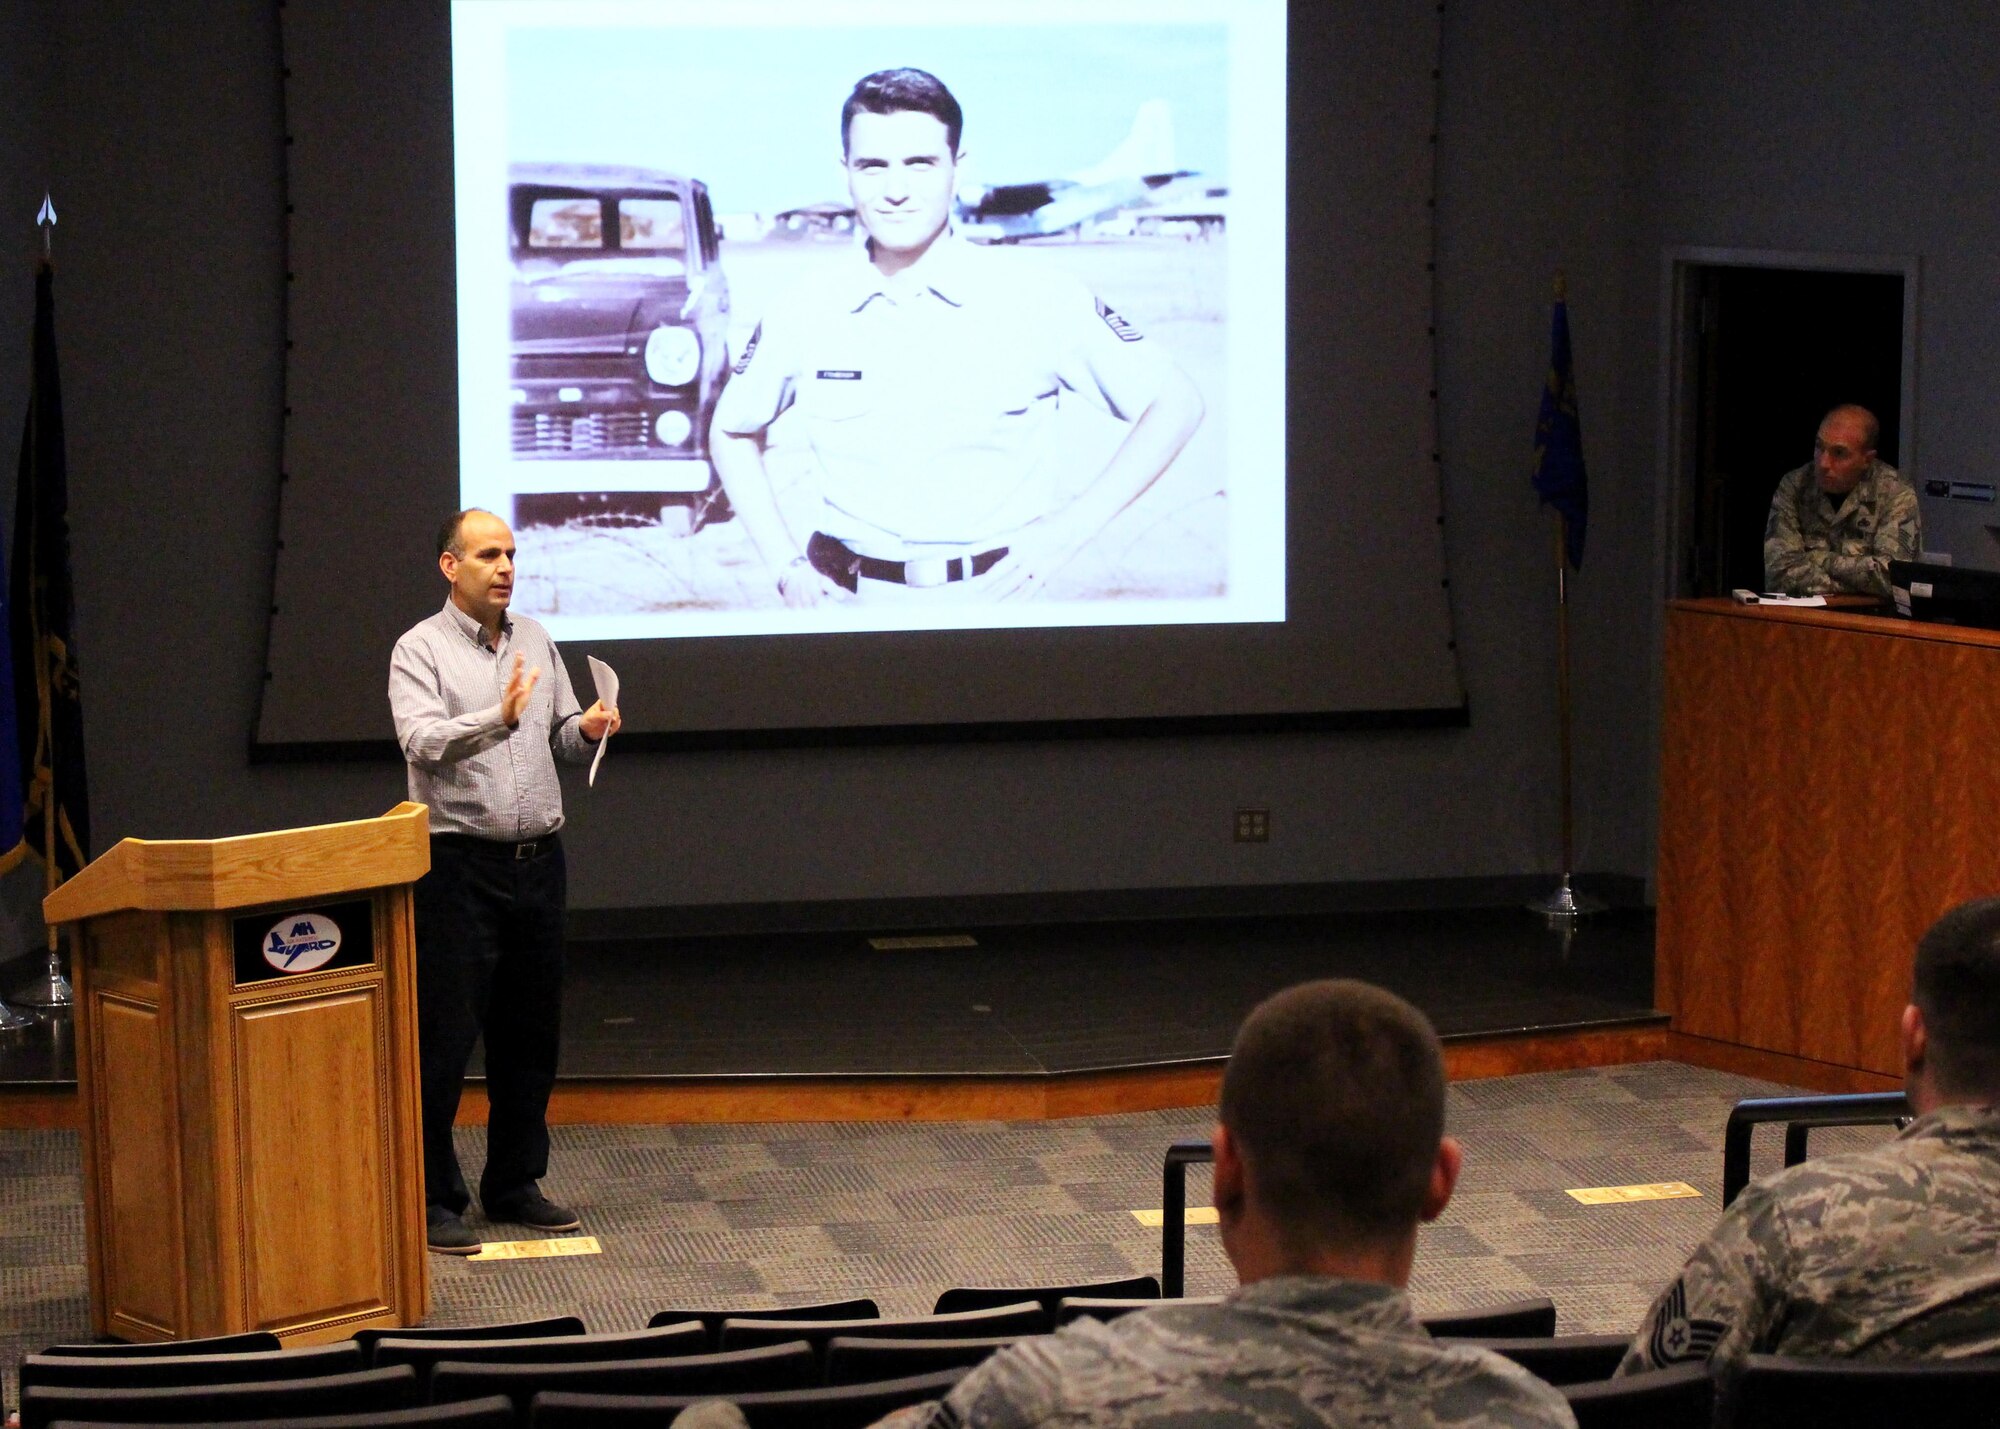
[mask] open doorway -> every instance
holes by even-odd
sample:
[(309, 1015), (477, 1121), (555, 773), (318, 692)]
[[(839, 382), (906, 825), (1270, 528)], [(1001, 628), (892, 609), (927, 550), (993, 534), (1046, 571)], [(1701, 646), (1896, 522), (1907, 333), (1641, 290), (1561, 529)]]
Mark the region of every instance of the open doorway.
[(1781, 475), (1809, 460), (1818, 423), (1829, 408), (1849, 401), (1869, 408), (1882, 423), (1877, 452), (1889, 464), (1903, 466), (1912, 388), (1909, 355), (1914, 349), (1914, 260), (1866, 260), (1868, 268), (1821, 266), (1812, 257), (1711, 253), (1676, 264), (1677, 332), (1678, 559), (1674, 594), (1708, 596), (1763, 587), (1762, 538), (1772, 496)]

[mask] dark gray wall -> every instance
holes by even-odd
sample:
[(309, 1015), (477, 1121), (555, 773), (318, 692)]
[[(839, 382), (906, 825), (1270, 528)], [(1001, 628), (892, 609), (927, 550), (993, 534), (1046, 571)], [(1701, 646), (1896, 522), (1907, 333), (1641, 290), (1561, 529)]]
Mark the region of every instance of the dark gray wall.
[[(1846, 7), (1847, 28), (1777, 0), (1727, 5), (1498, 1), (1446, 7), (1441, 98), (1438, 261), (1440, 412), (1454, 606), (1474, 724), (1459, 731), (748, 753), (616, 760), (602, 790), (571, 795), (576, 904), (605, 907), (1482, 876), (1546, 871), (1556, 864), (1552, 536), (1525, 483), (1554, 270), (1567, 270), (1593, 500), (1589, 557), (1574, 587), (1578, 718), (1578, 863), (1638, 876), (1650, 868), (1661, 562), (1658, 443), (1659, 251), (1667, 242), (1924, 252), (1925, 312), (1920, 443), (1927, 460), (1973, 469), (1986, 431), (1995, 354), (1995, 215), (1974, 209), (2000, 169), (1986, 117), (2000, 20), (1977, 7)], [(14, 203), (20, 154), (46, 144), (63, 213), (61, 302), (85, 693), (100, 844), (123, 834), (203, 836), (377, 813), (401, 794), (396, 766), (249, 768), (244, 753), (260, 666), (279, 443), (282, 152), (276, 14), (261, 0), (217, 2), (195, 27), (142, 0), (78, 0), (6, 13), (30, 43), (0, 45), (0, 79), (47, 80), (38, 103), (0, 82), (1, 201)], [(1229, 843), (1230, 810), (1245, 803), (1274, 809), (1269, 846)], [(18, 422), (19, 361), (0, 354), (0, 410)], [(26, 300), (8, 284), (0, 317), (23, 332)], [(388, 642), (392, 632), (326, 631), (325, 639)]]

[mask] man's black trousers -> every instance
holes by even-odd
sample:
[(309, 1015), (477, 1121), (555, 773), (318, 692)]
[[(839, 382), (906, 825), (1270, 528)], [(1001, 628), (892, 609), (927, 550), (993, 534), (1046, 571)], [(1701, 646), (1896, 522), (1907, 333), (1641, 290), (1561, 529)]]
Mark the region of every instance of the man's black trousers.
[(487, 1157), (480, 1183), (480, 1202), (487, 1208), (530, 1186), (546, 1173), (549, 1149), (546, 1110), (554, 1082), (559, 1047), (566, 870), (562, 848), (552, 837), (538, 842), (534, 857), (519, 858), (513, 845), (439, 835), (431, 840), (432, 870), (415, 885), (418, 1025), (426, 1199), (457, 1213), (469, 1206), (468, 1189), (453, 1148), (452, 1131), (472, 1047), (483, 1033), (489, 1110)]

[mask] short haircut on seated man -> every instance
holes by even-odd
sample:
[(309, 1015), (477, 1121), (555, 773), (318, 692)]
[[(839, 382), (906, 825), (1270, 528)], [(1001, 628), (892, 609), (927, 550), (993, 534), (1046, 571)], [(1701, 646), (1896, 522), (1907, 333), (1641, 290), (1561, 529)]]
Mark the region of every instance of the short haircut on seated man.
[(1445, 1077), (1439, 1038), (1424, 1015), (1392, 993), (1355, 980), (1324, 980), (1288, 988), (1256, 1007), (1240, 1029), (1224, 1074), (1218, 1117), (1256, 1177), (1257, 1199), (1270, 1216), (1296, 1236), (1316, 1244), (1384, 1240), (1407, 1234), (1420, 1218), (1444, 1129)]
[(1924, 934), (1917, 947), (1912, 1000), (1922, 1015), (1928, 1039), (1927, 1060), (1930, 1075), (1938, 1091), (1954, 1097), (2000, 1098), (2000, 900), (1998, 896), (1965, 903), (1948, 911)]

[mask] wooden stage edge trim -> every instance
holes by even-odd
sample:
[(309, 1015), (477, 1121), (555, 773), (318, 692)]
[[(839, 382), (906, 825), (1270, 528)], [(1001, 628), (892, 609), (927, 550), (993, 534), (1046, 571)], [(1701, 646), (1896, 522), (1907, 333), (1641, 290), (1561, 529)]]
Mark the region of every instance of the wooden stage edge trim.
[[(1213, 1105), (1219, 1088), (1222, 1062), (1218, 1059), (1188, 1064), (1080, 1074), (985, 1077), (754, 1077), (560, 1081), (550, 1104), (550, 1123), (618, 1125), (826, 1121), (890, 1121), (1037, 1120)], [(1662, 1021), (1607, 1028), (1452, 1038), (1445, 1043), (1446, 1067), (1451, 1080), (1476, 1080), (1528, 1073), (1673, 1059), (1671, 1035)], [(73, 1129), (77, 1126), (76, 1093), (70, 1089), (0, 1089), (0, 1129)], [(460, 1108), (459, 1124), (484, 1124), (487, 1108), (484, 1085), (469, 1083)]]
[[(683, 1079), (675, 1081), (559, 1082), (551, 1104), (550, 1121), (556, 1124), (680, 1124), (717, 1122), (1038, 1120), (1214, 1105), (1223, 1067), (1218, 1059), (1191, 1064), (1078, 1074), (988, 1077), (816, 1077)], [(1526, 1073), (1665, 1059), (1667, 1031), (1663, 1021), (1654, 1025), (1454, 1039), (1445, 1044), (1447, 1071), (1452, 1080), (1472, 1080)], [(469, 1086), (461, 1106), (460, 1124), (483, 1122), (486, 1108), (483, 1086)]]

